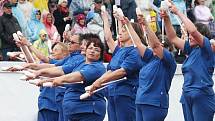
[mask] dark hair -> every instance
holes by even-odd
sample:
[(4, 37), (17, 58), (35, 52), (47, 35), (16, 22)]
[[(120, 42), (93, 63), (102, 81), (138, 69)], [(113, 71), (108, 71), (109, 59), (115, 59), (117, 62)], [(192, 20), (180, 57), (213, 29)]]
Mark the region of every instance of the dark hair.
[(195, 0), (194, 3), (195, 6), (201, 4), (197, 1), (199, 0)]
[[(167, 37), (168, 36), (164, 36), (164, 43), (162, 43), (164, 47), (165, 48), (169, 50), (171, 53), (174, 49), (173, 44), (171, 44)], [(158, 38), (161, 43), (162, 38), (162, 34), (160, 34), (156, 36), (158, 37)]]
[(212, 38), (211, 35), (211, 33), (207, 25), (200, 23), (195, 23), (195, 25), (198, 31), (204, 36), (210, 39)]
[(38, 12), (41, 16), (41, 11), (38, 9), (36, 9), (36, 14), (38, 14)]
[(99, 58), (100, 61), (103, 60), (104, 46), (101, 40), (98, 35), (90, 33), (89, 33), (84, 36), (86, 36), (88, 37), (84, 39), (88, 41), (87, 42), (86, 48), (88, 48), (91, 43), (93, 43), (95, 47), (99, 47), (101, 49), (100, 56), (100, 60)]
[(144, 37), (144, 33), (142, 29), (140, 24), (136, 22), (133, 23), (133, 21), (131, 24), (137, 34), (141, 40), (143, 44), (147, 46), (147, 45), (146, 41)]

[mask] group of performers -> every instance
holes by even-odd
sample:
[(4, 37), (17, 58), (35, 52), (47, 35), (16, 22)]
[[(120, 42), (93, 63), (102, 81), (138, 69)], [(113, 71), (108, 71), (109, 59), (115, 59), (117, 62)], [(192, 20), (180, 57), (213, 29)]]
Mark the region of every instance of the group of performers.
[[(171, 12), (178, 16), (183, 23), (189, 35), (188, 41), (177, 37), (169, 18), (167, 11), (161, 9), (160, 14), (165, 24), (165, 29), (168, 40), (165, 40), (166, 46), (162, 42), (151, 29), (142, 14), (138, 14), (138, 23), (132, 23), (125, 17), (116, 12), (113, 13), (118, 22), (119, 30), (117, 44), (112, 37), (112, 33), (109, 25), (107, 12), (103, 10), (101, 15), (104, 23), (104, 30), (106, 43), (113, 54), (110, 63), (105, 67), (102, 62), (104, 47), (98, 35), (92, 34), (74, 35), (64, 42), (67, 46), (60, 42), (55, 44), (52, 49), (52, 58), (43, 57), (43, 63), (38, 64), (32, 63), (27, 63), (22, 66), (26, 69), (33, 69), (33, 76), (30, 76), (26, 79), (40, 78), (36, 86), (41, 86), (41, 91), (38, 102), (39, 108), (38, 121), (103, 121), (107, 110), (109, 121), (163, 121), (167, 115), (169, 104), (169, 91), (171, 84), (177, 65), (175, 60), (169, 49), (173, 45), (186, 53), (187, 57), (182, 67), (182, 71), (184, 78), (183, 90), (181, 100), (185, 121), (213, 121), (215, 109), (215, 97), (213, 89), (213, 82), (212, 77), (214, 69), (214, 54), (213, 45), (206, 36), (199, 30), (202, 28), (196, 26), (171, 3), (168, 7)], [(37, 52), (25, 38), (21, 38), (20, 46), (26, 45), (30, 51)], [(42, 87), (46, 82), (51, 82), (53, 87)], [(80, 99), (80, 96), (85, 93), (90, 95), (84, 99)], [(96, 91), (105, 86), (104, 90)], [(106, 108), (105, 96), (107, 100), (107, 109)], [(144, 32), (148, 35), (144, 37)]]

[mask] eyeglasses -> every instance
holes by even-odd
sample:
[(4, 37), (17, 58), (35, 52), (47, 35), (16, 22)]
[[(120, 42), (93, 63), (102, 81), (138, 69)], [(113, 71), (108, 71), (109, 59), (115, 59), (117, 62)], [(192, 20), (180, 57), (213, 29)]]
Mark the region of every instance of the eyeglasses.
[(74, 44), (81, 44), (79, 42), (71, 41), (65, 41), (65, 43), (69, 45)]
[(99, 48), (89, 47), (86, 49), (90, 50), (100, 53), (101, 51)]
[(44, 34), (40, 36), (45, 37), (48, 35)]

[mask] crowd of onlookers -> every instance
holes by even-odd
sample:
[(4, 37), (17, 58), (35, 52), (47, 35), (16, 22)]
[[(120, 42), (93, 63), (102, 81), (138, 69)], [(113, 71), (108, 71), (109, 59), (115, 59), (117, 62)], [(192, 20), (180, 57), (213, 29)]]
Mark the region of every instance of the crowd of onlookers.
[[(155, 9), (161, 7), (161, 0), (153, 0), (155, 1), (147, 0), (97, 0), (0, 0), (0, 41), (1, 39), (0, 50), (1, 60), (7, 61), (14, 59), (7, 57), (7, 52), (14, 51), (19, 51), (19, 49), (15, 43), (13, 36), (17, 31), (21, 31), (23, 34), (36, 48), (41, 50), (45, 55), (49, 55), (51, 46), (55, 43), (60, 41), (64, 41), (70, 36), (74, 34), (80, 34), (91, 33), (98, 34), (104, 44), (106, 45), (104, 35), (103, 22), (101, 18), (101, 6), (105, 5), (107, 10), (109, 13), (109, 23), (111, 26), (112, 34), (114, 38), (117, 38), (114, 19), (111, 13), (113, 12), (113, 5), (116, 5), (122, 9), (124, 14), (128, 19), (136, 21), (137, 20), (136, 13), (136, 7), (140, 8), (146, 16), (146, 19), (150, 20), (150, 25), (153, 31), (159, 36), (161, 32), (161, 28), (162, 24), (159, 13)], [(205, 24), (209, 27), (211, 33), (209, 38), (211, 39), (215, 37), (215, 24), (214, 20), (215, 12), (215, 1), (209, 0), (171, 0), (178, 8), (181, 12), (185, 14), (194, 22)], [(171, 22), (179, 37), (184, 37), (186, 40), (186, 33), (181, 32), (181, 24), (173, 14), (169, 13), (171, 17)], [(173, 49), (173, 52), (178, 63), (182, 63), (185, 58), (185, 55), (177, 49)], [(110, 61), (111, 55), (106, 47), (105, 56), (105, 61)]]

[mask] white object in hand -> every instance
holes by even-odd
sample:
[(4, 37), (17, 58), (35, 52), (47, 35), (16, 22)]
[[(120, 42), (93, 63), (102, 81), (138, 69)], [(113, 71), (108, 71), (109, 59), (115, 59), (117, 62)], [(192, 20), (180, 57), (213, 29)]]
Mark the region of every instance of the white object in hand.
[(12, 67), (18, 70), (20, 70), (24, 69), (24, 67), (19, 65), (16, 65), (12, 66)]
[(123, 12), (121, 8), (119, 8), (118, 7), (117, 12), (120, 17), (124, 17), (124, 16)]
[(12, 37), (13, 35), (13, 37), (16, 42), (20, 42), (18, 35), (15, 33), (13, 33)]
[(86, 88), (85, 86), (85, 91), (88, 91), (92, 89), (92, 86), (87, 86)]
[(29, 80), (30, 85), (31, 84), (38, 85), (39, 83), (39, 79), (35, 79), (33, 80)]
[(3, 71), (7, 71), (10, 67), (1, 67), (2, 72)]
[[(67, 32), (70, 30), (70, 24), (66, 24), (65, 29), (64, 31)], [(53, 36), (53, 38), (54, 38), (54, 37)]]
[(166, 2), (167, 1), (161, 1), (161, 9), (166, 10), (168, 10), (168, 6)]
[(165, 1), (167, 6), (170, 7), (172, 4), (168, 1), (170, 0), (163, 0)]
[(117, 5), (113, 5), (113, 12), (117, 12), (118, 9)]
[(104, 12), (106, 11), (106, 8), (103, 4), (101, 7), (101, 11)]
[(142, 15), (142, 12), (140, 8), (138, 6), (136, 9), (136, 14), (138, 15)]
[(17, 34), (19, 38), (23, 37), (23, 34), (19, 31), (17, 31)]
[(90, 97), (90, 94), (87, 92), (85, 93), (80, 96), (80, 100), (86, 99), (86, 98)]
[(43, 82), (43, 87), (53, 87), (53, 83), (51, 82), (45, 82), (44, 84)]
[(27, 75), (25, 76), (35, 78), (36, 76), (36, 75), (28, 71), (23, 71), (24, 75)]
[(25, 58), (25, 55), (24, 54), (20, 54), (19, 57), (21, 58)]
[(23, 80), (27, 80), (29, 78), (25, 75), (22, 76), (18, 79)]
[(14, 57), (17, 55), (13, 52), (7, 52), (7, 56)]

